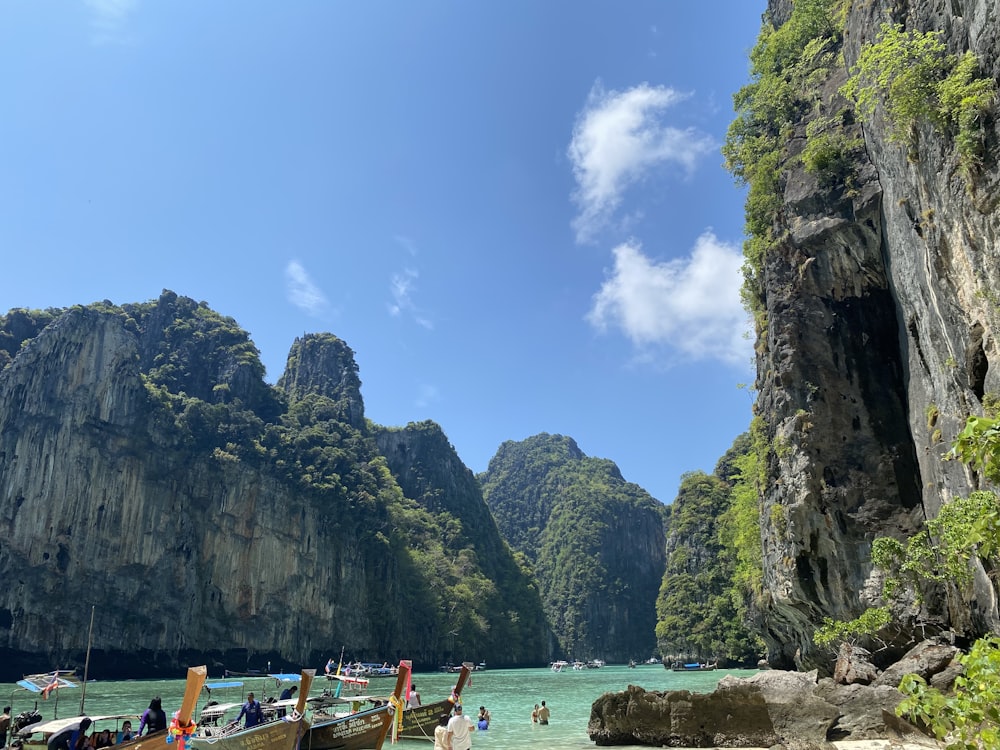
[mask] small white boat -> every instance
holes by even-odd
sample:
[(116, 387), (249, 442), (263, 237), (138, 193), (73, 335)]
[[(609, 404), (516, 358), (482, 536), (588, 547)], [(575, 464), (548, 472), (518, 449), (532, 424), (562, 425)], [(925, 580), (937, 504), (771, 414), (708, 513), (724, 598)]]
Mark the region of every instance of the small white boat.
[(570, 666), (569, 662), (563, 660), (551, 662), (551, 670), (554, 672), (562, 672), (566, 668)]

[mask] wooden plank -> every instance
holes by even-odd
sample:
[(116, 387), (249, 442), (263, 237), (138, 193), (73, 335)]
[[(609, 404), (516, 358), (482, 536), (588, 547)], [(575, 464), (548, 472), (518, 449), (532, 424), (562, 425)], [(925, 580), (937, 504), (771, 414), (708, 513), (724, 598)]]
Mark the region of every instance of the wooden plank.
[(202, 689), (207, 677), (207, 666), (188, 667), (185, 692), (177, 718), (179, 728), (190, 726), (192, 716)]

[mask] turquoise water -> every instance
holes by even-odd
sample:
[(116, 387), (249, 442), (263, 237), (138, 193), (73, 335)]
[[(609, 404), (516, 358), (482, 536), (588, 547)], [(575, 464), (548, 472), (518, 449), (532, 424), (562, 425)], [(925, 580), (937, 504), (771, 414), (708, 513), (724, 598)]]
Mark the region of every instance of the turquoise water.
[[(635, 667), (609, 665), (599, 669), (571, 670), (555, 673), (548, 669), (490, 670), (475, 673), (463, 693), (463, 704), (474, 719), (481, 704), (491, 711), (492, 723), (488, 731), (477, 731), (473, 738), (473, 750), (520, 750), (525, 747), (544, 747), (553, 750), (579, 750), (596, 748), (586, 733), (592, 702), (605, 692), (619, 692), (634, 684), (649, 690), (687, 689), (697, 692), (711, 692), (722, 675), (731, 674), (747, 676), (754, 672), (721, 670), (701, 673), (674, 673), (658, 665), (642, 665)], [(177, 710), (184, 688), (184, 679), (164, 681), (93, 681), (86, 684), (85, 711), (90, 714), (142, 713), (153, 696), (160, 695), (167, 713)], [(55, 699), (40, 700), (33, 694), (9, 684), (0, 686), (0, 700), (10, 704), (15, 714), (37, 705), (45, 719), (54, 718)], [(456, 674), (436, 673), (415, 673), (412, 679), (425, 703), (445, 699), (453, 686)], [(242, 691), (253, 690), (257, 697), (276, 695), (275, 681), (262, 678), (245, 678), (245, 687), (215, 692), (213, 697), (221, 702), (240, 701)], [(79, 714), (82, 688), (59, 690), (58, 716), (62, 718)], [(532, 725), (530, 718), (533, 705), (545, 699), (552, 712), (549, 726)], [(418, 740), (400, 740), (398, 750), (429, 750), (430, 742)], [(395, 682), (389, 679), (372, 680), (368, 693), (390, 692)], [(317, 679), (310, 694), (317, 695), (330, 685), (325, 679)], [(209, 682), (218, 681), (222, 676), (209, 674)], [(198, 704), (199, 711), (208, 698), (203, 697)]]

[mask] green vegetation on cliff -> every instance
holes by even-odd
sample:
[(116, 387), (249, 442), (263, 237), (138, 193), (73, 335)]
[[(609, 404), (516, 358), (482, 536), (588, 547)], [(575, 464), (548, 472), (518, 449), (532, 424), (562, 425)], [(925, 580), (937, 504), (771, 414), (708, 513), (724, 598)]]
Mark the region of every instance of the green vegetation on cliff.
[(755, 664), (763, 652), (763, 644), (753, 634), (750, 621), (753, 601), (761, 593), (762, 581), (756, 455), (751, 448), (749, 435), (742, 435), (720, 461), (714, 475), (692, 472), (684, 476), (670, 516), (667, 545), (668, 555), (666, 570), (657, 601), (657, 643), (661, 653), (668, 657), (705, 660), (721, 659), (738, 663)]
[[(993, 582), (1000, 567), (1000, 498), (994, 491), (978, 491), (945, 504), (937, 517), (927, 521), (924, 530), (903, 541), (885, 537), (873, 541), (872, 561), (883, 573), (882, 606), (870, 608), (852, 622), (827, 621), (814, 637), (819, 644), (835, 644), (839, 641), (880, 640), (880, 634), (894, 625), (911, 600), (922, 601), (929, 587), (944, 587), (956, 600), (968, 595), (975, 584), (975, 568), (981, 568)], [(990, 631), (975, 641), (967, 652), (955, 657), (963, 669), (947, 692), (930, 686), (919, 674), (905, 675), (898, 689), (907, 696), (896, 708), (898, 714), (929, 728), (951, 750), (1000, 748), (1000, 637)], [(993, 486), (1000, 484), (1000, 419), (970, 416), (947, 458), (960, 460), (984, 475)]]
[(985, 150), (985, 119), (996, 101), (996, 83), (992, 78), (978, 76), (978, 61), (970, 50), (961, 56), (949, 54), (939, 32), (906, 31), (899, 25), (883, 24), (876, 41), (863, 47), (844, 90), (845, 94), (854, 100), (860, 113), (870, 121), (879, 103), (883, 106), (891, 127), (890, 138), (908, 145), (914, 156), (919, 124), (923, 121), (929, 122), (940, 132), (954, 137), (960, 165), (967, 175), (981, 163)]
[[(780, 165), (785, 158), (793, 127), (817, 101), (816, 85), (828, 76), (830, 67), (838, 60), (842, 34), (841, 3), (837, 0), (797, 0), (789, 20), (777, 27), (766, 17), (757, 42), (750, 55), (752, 81), (733, 96), (737, 116), (730, 126), (723, 152), (727, 167), (739, 182), (749, 187), (745, 206), (746, 222), (744, 303), (756, 314), (759, 330), (764, 327), (761, 306), (763, 262), (768, 250), (778, 239), (775, 229), (782, 202)], [(823, 156), (815, 155), (813, 160), (835, 161), (829, 149), (838, 143), (827, 133)]]
[(481, 488), (473, 473), (462, 465), (439, 425), (428, 421), (399, 428), (374, 428), (377, 445), (406, 498), (391, 509), (394, 526), (402, 531), (400, 536), (405, 545), (398, 553), (406, 556), (413, 571), (424, 571), (414, 584), (422, 589), (419, 598), (425, 610), (442, 613), (449, 638), (449, 659), (456, 662), (472, 651), (497, 655), (506, 664), (534, 664), (545, 659), (549, 634), (535, 580), (524, 556), (511, 550), (504, 542), (483, 499)]
[(533, 565), (547, 618), (557, 641), (555, 654), (571, 658), (621, 660), (645, 657), (654, 652), (655, 597), (663, 572), (663, 527), (666, 509), (636, 485), (626, 482), (613, 462), (585, 456), (571, 438), (543, 433), (521, 442), (505, 441), (480, 478), (486, 500), (505, 539)]

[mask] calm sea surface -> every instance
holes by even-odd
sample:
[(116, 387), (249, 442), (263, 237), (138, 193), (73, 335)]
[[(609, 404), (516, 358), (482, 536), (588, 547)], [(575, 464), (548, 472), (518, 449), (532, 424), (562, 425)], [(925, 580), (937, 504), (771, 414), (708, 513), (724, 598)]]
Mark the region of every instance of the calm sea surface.
[[(609, 665), (598, 669), (572, 670), (556, 673), (548, 669), (488, 670), (474, 673), (471, 682), (463, 691), (463, 704), (474, 719), (481, 704), (491, 711), (492, 721), (489, 730), (475, 732), (472, 750), (520, 750), (525, 747), (544, 747), (553, 750), (592, 750), (597, 747), (586, 735), (592, 702), (604, 693), (621, 691), (633, 684), (649, 690), (687, 689), (697, 692), (711, 692), (720, 678), (728, 673), (747, 677), (754, 672), (722, 670), (702, 673), (674, 673), (658, 665), (640, 665), (636, 667)], [(178, 708), (185, 684), (183, 679), (162, 681), (90, 681), (86, 686), (84, 709), (89, 714), (142, 713), (153, 696), (161, 696), (168, 715)], [(58, 707), (54, 698), (43, 700), (13, 684), (0, 685), (0, 700), (10, 704), (13, 714), (36, 707), (45, 719), (69, 717), (79, 714), (82, 688), (60, 690)], [(412, 679), (425, 703), (446, 699), (457, 675), (436, 672), (415, 674)], [(247, 690), (253, 690), (258, 698), (275, 695), (275, 679), (244, 678), (245, 687), (214, 691), (212, 697), (221, 702), (240, 701)], [(533, 705), (545, 699), (551, 710), (551, 723), (546, 726), (533, 725), (529, 719)], [(431, 743), (420, 740), (402, 740), (395, 746), (402, 750), (429, 750)], [(368, 692), (374, 694), (391, 691), (395, 681), (383, 678), (371, 682)], [(310, 694), (317, 695), (331, 684), (319, 676)], [(209, 683), (220, 681), (223, 676), (209, 673)], [(198, 705), (199, 712), (207, 700), (204, 694)]]

